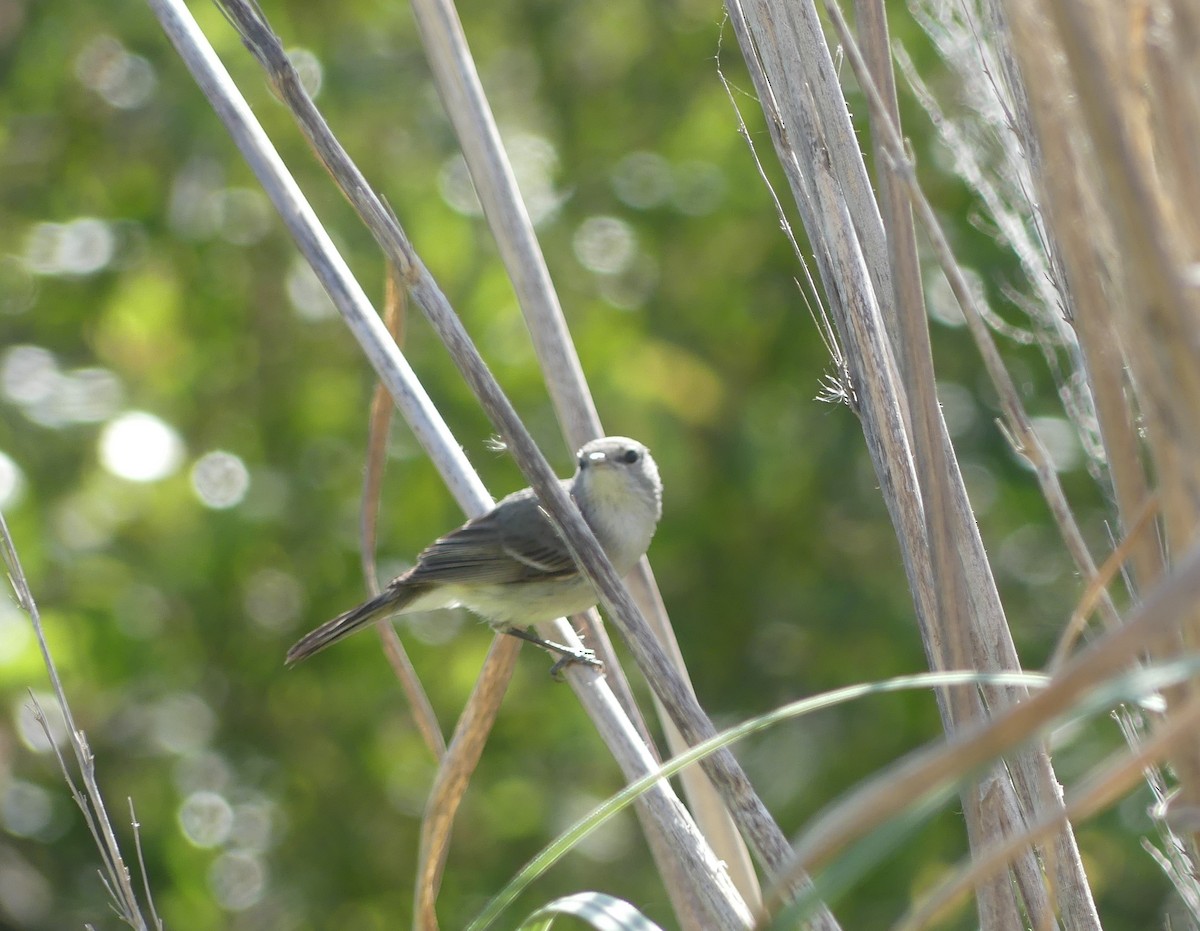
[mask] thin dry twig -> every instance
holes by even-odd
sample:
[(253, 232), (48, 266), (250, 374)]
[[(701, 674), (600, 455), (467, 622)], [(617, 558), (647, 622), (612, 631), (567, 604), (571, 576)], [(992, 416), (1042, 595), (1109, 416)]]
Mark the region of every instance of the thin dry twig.
[(1153, 519), (1159, 511), (1157, 495), (1151, 494), (1131, 526), (1127, 535), (1113, 550), (1098, 569), (1096, 577), (1091, 579), (1073, 611), (1047, 666), (1047, 670), (1051, 675), (1060, 668), (1086, 626), (1087, 621), (1100, 599), (1103, 591), (1117, 574), (1136, 546), (1141, 535), (1154, 526)]
[(104, 866), (100, 876), (110, 895), (114, 909), (123, 920), (138, 931), (151, 927), (162, 928), (155, 915), (153, 926), (147, 923), (124, 860), (95, 775), (94, 759), (83, 732), (77, 726), (44, 632), (40, 614), (2, 512), (0, 512), (0, 552), (19, 605), (29, 616), (66, 729), (83, 785), (83, 792), (78, 789), (39, 702), (31, 695), (35, 716), (56, 756), (72, 797), (76, 802), (95, 841)]
[(758, 174), (770, 198), (779, 224), (803, 273), (804, 284), (797, 283), (799, 293), (829, 356), (835, 365), (836, 378), (847, 378), (846, 365), (836, 332), (829, 319), (820, 291), (812, 274), (810, 261), (801, 247), (790, 219), (779, 195), (767, 172), (741, 110), (737, 96), (721, 65), (721, 50), (723, 45), (724, 25), (729, 19), (730, 12), (726, 11), (718, 41), (716, 60), (717, 75), (728, 97), (737, 122), (737, 130), (748, 148)]
[(127, 798), (130, 814), (130, 821), (134, 836), (135, 850), (137, 857), (139, 869), (143, 880), (143, 890), (150, 913), (152, 925), (161, 931), (164, 925), (158, 915), (149, 881), (149, 877), (145, 862), (140, 830), (141, 826), (137, 818), (132, 797)]

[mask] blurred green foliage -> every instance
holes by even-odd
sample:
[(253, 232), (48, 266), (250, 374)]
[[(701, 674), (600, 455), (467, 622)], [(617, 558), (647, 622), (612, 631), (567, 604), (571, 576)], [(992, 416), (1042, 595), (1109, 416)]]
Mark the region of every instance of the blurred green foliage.
[[(298, 260), (293, 245), (144, 4), (94, 8), (0, 0), (0, 485), (8, 518), (128, 855), (134, 850), (124, 800), (134, 800), (156, 905), (169, 928), (398, 928), (409, 920), (418, 821), (434, 768), (371, 635), (287, 672), (282, 654), (298, 634), (359, 599), (358, 516), (370, 371)], [(896, 546), (851, 412), (813, 400), (830, 363), (796, 286), (798, 271), (717, 73), (717, 54), (760, 153), (770, 163), (769, 140), (717, 3), (464, 3), (466, 30), (514, 157), (606, 428), (648, 441), (666, 478), (666, 513), (651, 555), (702, 702), (719, 722), (733, 722), (803, 694), (924, 668)], [(569, 467), (513, 297), (471, 198), (406, 8), (359, 0), (349, 3), (264, 4), (275, 27), (320, 73), (319, 105), (367, 176), (390, 201), (522, 414), (565, 474)], [(556, 830), (619, 787), (619, 775), (568, 690), (549, 681), (547, 657), (527, 650), (459, 819), (440, 907), (444, 927), (457, 927)], [(0, 927), (116, 927), (97, 877), (95, 848), (27, 717), (27, 689), (48, 690), (26, 621), (7, 601), (0, 609)], [(992, 397), (962, 330), (936, 327), (937, 366), (955, 408), (955, 436), (1023, 658), (1036, 668), (1045, 658), (1079, 590), (1033, 482), (995, 430)], [(793, 832), (839, 792), (940, 732), (929, 695), (891, 695), (783, 728), (738, 751), (786, 831)], [(214, 6), (194, 11), (370, 293), (382, 294), (383, 263)], [(1168, 887), (1137, 841), (1147, 827), (1143, 792), (1080, 835), (1108, 928), (1146, 928), (1164, 910)], [(394, 430), (381, 531), (381, 563), (391, 570), (462, 518), (401, 424)], [(623, 896), (669, 927), (669, 909), (632, 820), (619, 823), (541, 880), (526, 905), (584, 888)], [(945, 812), (905, 857), (835, 909), (848, 928), (879, 928), (965, 851), (958, 812)], [(407, 334), (407, 354), (496, 496), (523, 484), (512, 463), (484, 449), (491, 427), (415, 310)], [(403, 631), (448, 733), (490, 640), (470, 619), (438, 613)], [(966, 263), (983, 273), (991, 296), (1020, 279), (1017, 263), (970, 223), (972, 194), (936, 163), (928, 122), (906, 103), (924, 174)], [(1061, 417), (1052, 381), (1032, 349), (1006, 347), (1034, 414)], [(1069, 782), (1119, 741), (1103, 720), (1077, 732), (1060, 765)], [(1080, 464), (1063, 476), (1097, 549), (1104, 546), (1104, 502)], [(954, 89), (899, 6), (893, 28), (937, 87)]]

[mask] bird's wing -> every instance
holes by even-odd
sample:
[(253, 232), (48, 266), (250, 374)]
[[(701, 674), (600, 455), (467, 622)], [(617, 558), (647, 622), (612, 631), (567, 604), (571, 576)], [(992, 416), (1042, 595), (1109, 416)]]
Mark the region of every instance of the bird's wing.
[(527, 489), (506, 497), (490, 512), (439, 539), (420, 554), (417, 564), (406, 577), (408, 581), (419, 583), (485, 583), (500, 584), (559, 578), (574, 574), (578, 569), (561, 539), (540, 509), (536, 496)]

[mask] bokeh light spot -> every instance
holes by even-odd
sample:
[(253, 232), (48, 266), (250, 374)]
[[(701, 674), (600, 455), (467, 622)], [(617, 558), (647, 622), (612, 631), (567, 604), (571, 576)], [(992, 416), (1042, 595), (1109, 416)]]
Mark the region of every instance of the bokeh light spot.
[(209, 884), (216, 899), (227, 911), (240, 911), (246, 909), (257, 903), (262, 896), (266, 885), (266, 868), (258, 857), (242, 852), (229, 852), (221, 855), (214, 862), (209, 872)]
[(221, 235), (226, 241), (243, 246), (252, 245), (263, 239), (270, 230), (272, 213), (269, 202), (262, 192), (252, 188), (230, 187), (222, 190), (216, 196), (215, 210)]
[(199, 696), (188, 693), (180, 693), (164, 697), (153, 710), (152, 736), (159, 748), (168, 752), (184, 754), (197, 752), (208, 744), (215, 729), (215, 716), (210, 706)]
[(115, 254), (116, 239), (109, 225), (105, 221), (92, 217), (81, 217), (66, 223), (40, 223), (31, 228), (26, 241), (25, 260), (28, 268), (37, 274), (83, 276), (100, 271), (110, 264)]
[(19, 501), (25, 486), (24, 477), (18, 465), (4, 452), (0, 451), (0, 508), (10, 507)]
[(299, 615), (305, 602), (303, 589), (299, 581), (291, 574), (275, 569), (267, 568), (255, 572), (247, 582), (243, 597), (243, 606), (248, 616), (264, 630), (274, 632), (288, 628)]
[(1059, 472), (1066, 472), (1076, 469), (1081, 465), (1083, 452), (1077, 432), (1069, 420), (1063, 417), (1043, 417), (1033, 417), (1031, 423), (1034, 431), (1045, 447), (1055, 470)]
[(197, 496), (205, 506), (215, 509), (225, 509), (233, 507), (241, 502), (249, 489), (250, 481), (249, 472), (240, 457), (228, 452), (216, 450), (202, 456), (194, 465), (191, 474), (192, 486)]
[(0, 903), (7, 917), (22, 927), (42, 926), (55, 898), (51, 885), (42, 873), (11, 851), (0, 863)]
[(330, 319), (338, 316), (336, 307), (309, 264), (298, 256), (292, 263), (286, 275), (285, 287), (289, 299), (298, 317), (309, 322), (316, 322)]
[(53, 805), (51, 795), (40, 786), (20, 780), (14, 780), (6, 787), (0, 800), (0, 816), (8, 833), (21, 837), (35, 837), (45, 831), (50, 824), (53, 813)]
[(213, 159), (194, 156), (172, 178), (168, 212), (168, 221), (173, 231), (182, 236), (194, 239), (204, 239), (213, 235), (218, 228), (220, 220), (218, 206), (223, 177), (221, 166)]
[(959, 304), (950, 287), (945, 275), (939, 270), (925, 276), (925, 292), (928, 316), (932, 319), (945, 326), (952, 328), (959, 328), (966, 325), (966, 319)]
[(659, 278), (658, 264), (649, 256), (643, 253), (638, 253), (633, 262), (619, 274), (601, 276), (598, 281), (598, 291), (607, 302), (622, 310), (634, 310), (644, 305), (654, 292)]
[(701, 216), (714, 212), (724, 198), (726, 187), (724, 175), (716, 165), (702, 161), (688, 161), (678, 166), (675, 175), (675, 204), (682, 213), (691, 216)]
[(598, 274), (610, 275), (620, 273), (628, 267), (636, 255), (636, 240), (632, 228), (625, 221), (609, 216), (597, 216), (585, 220), (574, 236), (573, 246), (576, 257), (584, 267)]
[(1052, 583), (1061, 577), (1067, 568), (1062, 548), (1044, 526), (1033, 524), (1025, 524), (1008, 535), (996, 550), (996, 555), (993, 562), (999, 569), (1027, 586), (1043, 586)]
[(323, 67), (317, 55), (309, 49), (301, 47), (295, 47), (287, 50), (286, 54), (296, 70), (303, 88), (314, 100), (319, 96), (323, 82)]
[[(629, 854), (634, 845), (635, 831), (626, 812), (621, 816), (609, 819), (605, 824), (581, 838), (574, 849), (580, 855), (596, 862), (614, 862)], [(601, 803), (604, 799), (580, 792), (569, 796), (558, 804), (553, 820), (557, 829), (564, 830), (586, 815)]]
[(123, 396), (123, 386), (115, 374), (104, 368), (84, 368), (65, 373), (61, 371), (53, 354), (41, 347), (22, 345), (8, 350), (0, 364), (0, 389), (5, 399), (20, 406), (29, 419), (43, 426), (60, 427), (67, 424), (99, 422), (111, 417), (119, 407)]
[(998, 480), (992, 471), (981, 463), (970, 461), (962, 461), (961, 470), (973, 511), (977, 517), (987, 513), (996, 502), (999, 494)]
[(231, 786), (234, 781), (234, 773), (228, 760), (219, 753), (211, 750), (205, 750), (194, 754), (180, 757), (175, 767), (173, 775), (175, 784), (181, 795), (189, 795), (202, 790), (219, 793)]
[(154, 93), (157, 81), (154, 69), (146, 59), (128, 52), (118, 40), (109, 35), (101, 35), (94, 39), (80, 52), (75, 61), (75, 72), (78, 79), (114, 108), (129, 110), (143, 106)]
[(551, 141), (539, 135), (522, 132), (504, 140), (520, 192), (532, 223), (537, 225), (555, 217), (565, 198), (564, 194), (556, 189), (554, 179), (559, 163), (559, 154)]
[(669, 162), (661, 156), (651, 152), (634, 152), (622, 159), (614, 168), (611, 180), (616, 195), (622, 202), (636, 209), (646, 209), (660, 205), (669, 199), (674, 191), (674, 180)]
[(52, 405), (52, 416), (60, 422), (85, 423), (97, 423), (107, 420), (115, 414), (124, 398), (124, 387), (115, 373), (103, 368), (94, 367), (78, 369), (65, 374), (58, 382)]
[(172, 427), (159, 418), (148, 413), (135, 411), (120, 415), (105, 427), (100, 437), (100, 457), (102, 465), (112, 474), (131, 481), (144, 482), (156, 481), (174, 473), (182, 462), (184, 450), (182, 441)]
[(978, 418), (977, 405), (969, 390), (954, 382), (938, 381), (936, 389), (944, 420), (951, 438), (959, 438), (971, 430)]
[[(554, 177), (559, 161), (557, 150), (549, 140), (535, 134), (518, 134), (504, 140), (506, 149), (518, 187), (532, 223), (537, 225), (551, 218), (557, 213), (565, 198), (555, 187)], [(465, 160), (459, 153), (446, 158), (439, 169), (437, 179), (439, 192), (446, 203), (457, 212), (466, 216), (481, 216), (483, 211)]]
[(445, 160), (438, 171), (437, 182), (439, 191), (445, 203), (458, 213), (467, 216), (482, 216), (482, 209), (465, 161), (461, 154), (454, 154)]
[(21, 656), (34, 638), (29, 617), (8, 598), (0, 603), (0, 664), (5, 664)]
[(0, 365), (0, 389), (9, 402), (21, 405), (33, 404), (48, 397), (54, 392), (59, 376), (57, 361), (51, 352), (41, 347), (29, 345), (17, 345), (6, 352)]
[(198, 847), (207, 848), (218, 846), (227, 839), (233, 824), (233, 811), (227, 800), (219, 793), (203, 790), (191, 794), (184, 801), (179, 809), (178, 818), (181, 829), (189, 841)]
[(231, 844), (242, 850), (265, 850), (270, 846), (273, 838), (274, 806), (269, 800), (263, 799), (238, 805), (234, 809), (234, 822), (230, 837)]

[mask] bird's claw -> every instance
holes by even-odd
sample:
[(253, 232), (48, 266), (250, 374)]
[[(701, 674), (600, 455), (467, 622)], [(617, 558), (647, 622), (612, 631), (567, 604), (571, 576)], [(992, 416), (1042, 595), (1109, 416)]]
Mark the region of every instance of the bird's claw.
[(604, 664), (596, 655), (594, 651), (585, 648), (578, 650), (574, 650), (564, 647), (560, 652), (560, 658), (551, 666), (550, 675), (556, 681), (563, 681), (563, 671), (569, 666), (575, 664), (585, 665), (603, 672)]
[(515, 637), (537, 645), (551, 652), (558, 654), (560, 658), (555, 662), (550, 671), (552, 676), (557, 680), (561, 679), (562, 670), (573, 664), (586, 665), (598, 670), (603, 670), (604, 666), (603, 662), (597, 658), (595, 652), (586, 648), (576, 648), (540, 638), (531, 629), (527, 630), (519, 627), (506, 627), (503, 632)]

